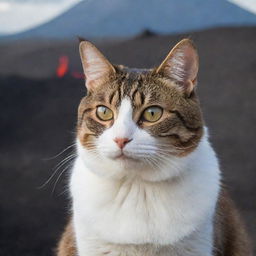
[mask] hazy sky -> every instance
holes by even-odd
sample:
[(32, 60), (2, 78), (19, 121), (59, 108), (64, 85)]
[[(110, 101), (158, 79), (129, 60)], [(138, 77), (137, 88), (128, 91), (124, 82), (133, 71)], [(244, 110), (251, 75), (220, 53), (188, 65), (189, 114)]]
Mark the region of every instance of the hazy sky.
[(255, 14), (256, 14), (256, 0), (227, 0), (230, 2), (236, 4), (241, 7)]
[[(45, 22), (55, 17), (61, 13), (65, 11), (75, 4), (82, 0), (0, 0), (0, 34), (9, 34), (18, 32), (29, 29)], [(233, 3), (256, 14), (256, 0), (227, 0)], [(100, 1), (98, 0), (83, 0), (86, 1)]]
[(0, 0), (0, 34), (9, 34), (19, 32), (34, 27), (51, 19), (68, 9), (72, 6), (82, 0)]

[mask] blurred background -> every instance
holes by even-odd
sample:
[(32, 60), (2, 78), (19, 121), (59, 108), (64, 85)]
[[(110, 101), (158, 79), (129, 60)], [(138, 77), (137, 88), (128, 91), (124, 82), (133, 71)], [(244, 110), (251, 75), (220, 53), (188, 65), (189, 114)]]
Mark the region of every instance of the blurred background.
[(0, 0), (0, 166), (0, 256), (32, 256), (54, 255), (54, 248), (68, 218), (70, 203), (67, 188), (69, 168), (73, 160), (76, 117), (77, 106), (85, 93), (82, 70), (78, 53), (78, 35), (91, 40), (114, 63), (138, 67), (151, 67), (159, 64), (174, 45), (182, 38), (189, 37), (195, 41), (200, 55), (199, 92), (206, 123), (209, 127), (212, 143), (218, 154), (223, 172), (223, 182), (229, 190), (242, 214), (254, 242), (256, 238), (256, 160), (255, 156), (256, 148), (255, 138), (256, 116), (256, 0), (86, 0)]

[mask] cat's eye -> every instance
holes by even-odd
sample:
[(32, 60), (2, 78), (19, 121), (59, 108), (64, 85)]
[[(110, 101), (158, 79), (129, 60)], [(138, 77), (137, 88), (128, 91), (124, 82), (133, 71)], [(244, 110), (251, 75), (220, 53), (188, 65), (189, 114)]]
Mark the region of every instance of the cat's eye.
[(98, 106), (96, 112), (96, 114), (99, 119), (103, 121), (108, 121), (112, 119), (113, 119), (113, 114), (112, 110), (111, 110), (105, 106)]
[(153, 107), (150, 107), (144, 110), (144, 111), (142, 116), (144, 120), (150, 122), (154, 122), (158, 121), (161, 117), (163, 112), (162, 108), (155, 106), (151, 106)]

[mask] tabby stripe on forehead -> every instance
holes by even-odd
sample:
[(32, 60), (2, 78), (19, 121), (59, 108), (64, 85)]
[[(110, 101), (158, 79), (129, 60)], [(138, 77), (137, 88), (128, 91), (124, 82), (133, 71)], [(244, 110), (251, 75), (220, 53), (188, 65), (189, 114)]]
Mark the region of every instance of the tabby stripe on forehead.
[(201, 128), (200, 126), (196, 127), (192, 127), (187, 124), (184, 118), (180, 113), (179, 111), (175, 110), (171, 111), (168, 112), (173, 113), (180, 119), (180, 120), (185, 127), (186, 128), (191, 131), (197, 131)]
[(140, 96), (141, 104), (142, 106), (145, 102), (145, 95), (141, 92), (140, 91)]
[(136, 102), (138, 106), (139, 105), (143, 105), (145, 101), (145, 97), (143, 93), (139, 91), (138, 91), (137, 87), (133, 92), (131, 98), (132, 98), (132, 102)]
[(135, 95), (134, 100), (134, 101), (137, 105), (141, 105), (140, 106), (144, 104), (145, 97), (144, 97), (143, 93), (142, 93), (138, 91)]
[[(140, 95), (141, 106), (142, 105), (144, 105), (145, 101), (145, 96), (143, 92), (139, 91)], [(138, 87), (142, 88), (141, 87), (143, 86), (143, 80), (141, 76), (138, 81)]]

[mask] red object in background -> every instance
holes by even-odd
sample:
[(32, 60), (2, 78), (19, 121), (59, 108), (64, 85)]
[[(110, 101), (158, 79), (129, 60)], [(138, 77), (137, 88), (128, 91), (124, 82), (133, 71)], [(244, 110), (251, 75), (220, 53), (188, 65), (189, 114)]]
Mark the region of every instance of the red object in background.
[(67, 73), (68, 69), (69, 60), (67, 56), (64, 55), (60, 57), (59, 60), (59, 64), (56, 70), (56, 73), (59, 78), (63, 77), (66, 73)]
[(74, 70), (71, 74), (73, 75), (71, 76), (77, 79), (84, 79), (85, 77), (86, 76), (82, 73), (75, 71)]

